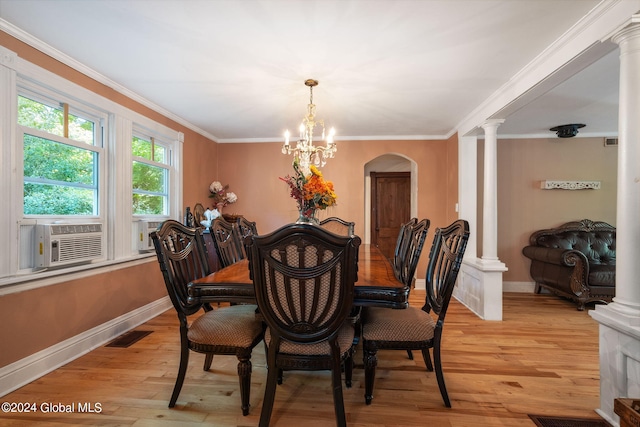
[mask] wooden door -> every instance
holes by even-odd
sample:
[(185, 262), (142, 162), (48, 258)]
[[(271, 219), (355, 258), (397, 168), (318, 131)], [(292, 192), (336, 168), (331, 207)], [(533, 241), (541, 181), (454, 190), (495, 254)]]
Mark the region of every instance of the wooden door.
[(410, 219), (410, 209), (411, 185), (409, 172), (371, 172), (371, 197), (372, 203), (371, 210), (371, 243), (379, 247), (382, 253), (389, 258), (393, 257), (395, 247), (400, 226)]

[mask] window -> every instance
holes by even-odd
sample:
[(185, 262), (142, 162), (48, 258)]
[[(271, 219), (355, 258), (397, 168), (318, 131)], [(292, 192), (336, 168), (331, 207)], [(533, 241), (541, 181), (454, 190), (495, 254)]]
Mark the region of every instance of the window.
[(139, 136), (134, 133), (132, 140), (132, 154), (133, 158), (132, 181), (133, 192), (132, 197), (133, 215), (167, 215), (168, 211), (169, 187), (169, 150), (167, 145), (156, 141), (156, 138), (149, 136)]
[(74, 215), (97, 216), (99, 195), (98, 179), (99, 173), (99, 157), (101, 150), (101, 134), (96, 130), (101, 129), (99, 119), (72, 110), (68, 104), (55, 102), (27, 94), (19, 94), (18, 99), (18, 128), (22, 135), (23, 153), (23, 215), (28, 216), (35, 215), (68, 216)]
[[(0, 236), (3, 241), (17, 242), (17, 248), (0, 259), (0, 288), (7, 285), (43, 286), (63, 279), (66, 274), (119, 264), (154, 255), (140, 249), (140, 231), (146, 223), (182, 217), (182, 156), (183, 134), (121, 104), (24, 60), (0, 63), (0, 137), (2, 141), (0, 176), (8, 192), (3, 194), (6, 209), (0, 209)], [(88, 229), (93, 241), (100, 239), (100, 253), (95, 253), (87, 260), (82, 251), (65, 253), (64, 263), (50, 255), (60, 248), (58, 239), (47, 239), (46, 233), (52, 224), (65, 224), (65, 241), (74, 241)], [(0, 47), (0, 54), (13, 55)]]

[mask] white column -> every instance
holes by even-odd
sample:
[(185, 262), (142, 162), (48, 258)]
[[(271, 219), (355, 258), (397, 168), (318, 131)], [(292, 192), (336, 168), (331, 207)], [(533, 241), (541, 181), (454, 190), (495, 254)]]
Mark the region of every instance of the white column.
[(612, 38), (620, 46), (619, 131), (617, 191), (617, 224), (616, 255), (617, 259), (616, 276), (616, 295), (611, 308), (633, 316), (640, 316), (640, 172), (640, 128), (639, 124), (640, 112), (640, 22), (625, 28)]
[(598, 305), (588, 313), (599, 323), (600, 395), (600, 407), (596, 411), (613, 425), (617, 425), (619, 418), (614, 411), (614, 399), (622, 397), (640, 398), (640, 244), (640, 177), (638, 166), (640, 162), (640, 77), (640, 15), (635, 15), (631, 20), (631, 24), (614, 35), (612, 39), (620, 47), (620, 60), (618, 152), (617, 192), (616, 285), (616, 295), (609, 305)]
[(485, 133), (484, 156), (484, 184), (483, 207), (483, 228), (482, 243), (483, 247), (482, 258), (483, 261), (493, 262), (498, 261), (497, 250), (497, 228), (498, 224), (497, 217), (497, 127), (505, 121), (501, 119), (491, 119), (482, 124)]

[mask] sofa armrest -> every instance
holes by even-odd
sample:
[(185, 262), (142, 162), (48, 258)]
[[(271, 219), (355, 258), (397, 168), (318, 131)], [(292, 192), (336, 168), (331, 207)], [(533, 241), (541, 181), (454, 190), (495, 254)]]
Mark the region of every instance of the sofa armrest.
[(550, 248), (539, 246), (526, 246), (522, 251), (524, 255), (532, 260), (532, 275), (535, 279), (534, 270), (534, 264), (540, 263), (556, 265), (570, 269), (569, 286), (572, 292), (576, 295), (589, 294), (588, 282), (589, 268), (589, 264), (586, 256), (581, 251), (558, 248)]
[(533, 260), (564, 266), (575, 266), (577, 262), (582, 262), (587, 263), (586, 256), (579, 251), (560, 248), (549, 248), (541, 246), (525, 246), (522, 251), (525, 256)]

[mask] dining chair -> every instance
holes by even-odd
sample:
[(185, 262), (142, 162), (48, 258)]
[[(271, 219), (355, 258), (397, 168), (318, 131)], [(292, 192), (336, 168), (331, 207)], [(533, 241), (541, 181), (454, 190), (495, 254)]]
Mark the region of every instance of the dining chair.
[[(397, 273), (396, 278), (406, 286), (409, 292), (412, 289), (415, 273), (422, 251), (423, 247), (430, 224), (430, 220), (426, 219), (419, 221), (415, 217), (401, 226), (401, 236), (400, 247), (398, 250), (398, 257), (393, 259), (398, 265), (394, 265), (394, 269)], [(413, 355), (412, 350), (407, 350), (408, 359), (413, 360)]]
[(210, 227), (210, 233), (213, 238), (220, 263), (222, 268), (226, 267), (245, 258), (242, 249), (242, 244), (238, 237), (238, 232), (234, 230), (237, 226), (237, 224), (226, 221), (223, 217), (217, 217), (212, 223)]
[[(458, 220), (445, 228), (438, 228), (435, 233), (429, 256), (429, 260), (426, 275), (426, 295), (424, 307), (420, 308), (410, 306), (405, 309), (371, 308), (365, 312), (362, 321), (362, 329), (363, 355), (365, 371), (365, 403), (370, 404), (372, 400), (377, 360), (377, 351), (382, 349), (421, 350), (428, 370), (432, 371), (429, 352), (432, 348), (437, 382), (446, 407), (451, 407), (442, 371), (441, 354), (442, 335), (445, 317), (469, 236), (469, 226), (466, 220)], [(437, 318), (432, 317), (431, 310)]]
[(399, 269), (399, 277), (397, 278), (409, 288), (412, 287), (416, 269), (422, 252), (423, 247), (430, 224), (430, 220), (425, 219), (408, 225), (406, 229), (407, 231), (404, 237), (407, 241), (403, 241), (404, 253)]
[(399, 230), (393, 257), (392, 262), (395, 277), (401, 281), (401, 270), (406, 257), (406, 253), (408, 249), (410, 229), (413, 226), (418, 222), (417, 218), (411, 218), (409, 221), (401, 225)]
[(338, 217), (329, 217), (320, 221), (319, 225), (327, 230), (339, 235), (343, 235), (350, 236), (354, 235), (355, 222), (347, 221), (342, 219)]
[(237, 231), (238, 240), (242, 243), (240, 244), (244, 259), (247, 257), (247, 253), (246, 248), (244, 244), (244, 240), (247, 236), (256, 235), (258, 234), (256, 223), (248, 220), (242, 216), (238, 217), (235, 230)]
[[(202, 235), (199, 229), (189, 228), (174, 220), (166, 220), (158, 230), (151, 233), (157, 257), (169, 296), (179, 318), (181, 351), (178, 373), (172, 395), (169, 402), (169, 407), (174, 407), (183, 385), (188, 365), (189, 353), (192, 351), (205, 354), (204, 371), (210, 370), (214, 354), (235, 355), (238, 359), (237, 371), (239, 376), (242, 414), (247, 416), (249, 409), (251, 374), (251, 351), (263, 338), (263, 327), (261, 319), (256, 317), (257, 305), (238, 305), (213, 309), (207, 304), (189, 300), (187, 292), (187, 283), (210, 274)], [(191, 321), (190, 317), (201, 310), (205, 313)]]
[(337, 426), (346, 426), (340, 369), (344, 366), (346, 387), (351, 385), (354, 326), (346, 319), (352, 306), (356, 273), (356, 256), (360, 243), (360, 238), (356, 236), (339, 236), (314, 225), (306, 224), (290, 224), (266, 235), (249, 237), (247, 241), (252, 275), (258, 307), (267, 325), (265, 340), (267, 344), (267, 379), (259, 425), (265, 427), (269, 425), (274, 404), (276, 387), (282, 371), (299, 370), (330, 370)]

